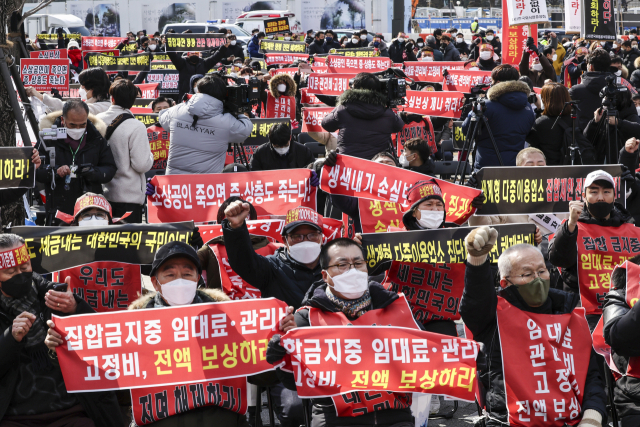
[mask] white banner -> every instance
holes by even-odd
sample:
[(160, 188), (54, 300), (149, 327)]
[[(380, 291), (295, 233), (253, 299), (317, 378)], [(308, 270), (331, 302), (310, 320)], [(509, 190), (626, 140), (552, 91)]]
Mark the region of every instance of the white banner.
[(564, 0), (565, 12), (565, 32), (568, 34), (575, 33), (579, 34), (581, 31), (581, 0)]
[(508, 8), (509, 26), (543, 23), (548, 22), (548, 15), (546, 3), (546, 0), (507, 0)]
[(142, 28), (146, 29), (148, 35), (158, 31), (162, 32), (165, 25), (175, 23), (182, 23), (191, 20), (196, 21), (196, 3), (171, 3), (167, 1), (153, 1), (155, 2), (141, 3)]

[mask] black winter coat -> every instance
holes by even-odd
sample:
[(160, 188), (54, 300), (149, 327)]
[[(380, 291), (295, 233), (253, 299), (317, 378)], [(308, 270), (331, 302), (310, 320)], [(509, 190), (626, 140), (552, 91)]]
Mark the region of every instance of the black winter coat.
[(246, 224), (233, 230), (226, 219), (221, 223), (230, 266), (241, 278), (259, 290), (264, 298), (274, 297), (297, 309), (302, 305), (302, 301), (311, 284), (321, 279), (321, 268), (318, 264), (314, 269), (310, 269), (291, 258), (286, 247), (280, 248), (272, 255), (264, 257), (255, 253)]
[(304, 168), (315, 161), (310, 149), (305, 146), (294, 141), (291, 141), (289, 150), (287, 154), (283, 155), (278, 154), (273, 148), (272, 143), (266, 143), (257, 148), (254, 153), (251, 162), (251, 171), (262, 171), (280, 169), (287, 169)]
[[(13, 394), (18, 385), (19, 370), (14, 368), (21, 362), (21, 356), (25, 351), (27, 338), (19, 342), (14, 339), (11, 332), (14, 316), (0, 309), (0, 365), (0, 420), (5, 416)], [(114, 392), (92, 392), (74, 394), (88, 417), (92, 419), (97, 427), (111, 427), (124, 425), (117, 399)], [(49, 290), (53, 289), (54, 283), (46, 280), (34, 271), (33, 276), (33, 285), (37, 291), (41, 309), (40, 317), (37, 321), (46, 321), (51, 319), (51, 315), (66, 316), (65, 313), (53, 311), (46, 306), (44, 297)], [(76, 314), (89, 314), (95, 312), (86, 301), (74, 294), (77, 305)], [(57, 359), (51, 361), (55, 370), (60, 369)]]
[(390, 45), (388, 50), (390, 59), (394, 63), (404, 63), (403, 54), (406, 42), (400, 43), (396, 38)]
[[(513, 285), (495, 292), (493, 273), (490, 262), (486, 262), (478, 267), (467, 263), (465, 274), (465, 285), (460, 305), (460, 312), (462, 319), (473, 335), (474, 340), (483, 344), (486, 363), (485, 367), (478, 366), (479, 378), (486, 390), (486, 409), (491, 417), (507, 423), (507, 415), (502, 358), (497, 321), (497, 296), (503, 297), (511, 304), (521, 310), (534, 313), (553, 314), (570, 313), (578, 304), (580, 300), (578, 295), (550, 288), (546, 302), (539, 308), (528, 307)], [(606, 425), (607, 411), (605, 405), (606, 398), (604, 390), (604, 383), (599, 376), (596, 353), (591, 349), (591, 356), (583, 393), (582, 410), (591, 409), (596, 410), (602, 415), (603, 421), (602, 425)], [(511, 337), (516, 340), (522, 337)]]
[(399, 132), (404, 128), (404, 123), (401, 118), (386, 106), (386, 99), (381, 93), (362, 89), (348, 89), (339, 97), (337, 106), (331, 113), (326, 115), (322, 122), (322, 127), (329, 132), (339, 131), (337, 145), (337, 153), (370, 160), (377, 153), (384, 151), (389, 151), (391, 144), (391, 134)]
[(587, 72), (582, 75), (582, 82), (570, 88), (569, 92), (571, 99), (580, 101), (578, 113), (578, 118), (579, 128), (585, 129), (590, 120), (594, 118), (594, 113), (601, 105), (601, 98), (599, 95), (600, 90), (606, 85), (605, 77), (612, 74), (607, 72)]
[(444, 50), (444, 54), (443, 61), (460, 61), (460, 53), (453, 43), (448, 43), (450, 44), (447, 44)]
[(460, 43), (456, 42), (455, 41), (454, 45), (461, 55), (465, 53), (468, 55), (470, 54), (470, 50), (469, 45), (465, 42), (464, 41)]
[(181, 56), (183, 52), (168, 52), (167, 54), (179, 73), (179, 98), (181, 98), (190, 91), (189, 82), (192, 76), (196, 74), (200, 74), (204, 75), (217, 63), (217, 59), (215, 55), (210, 56), (205, 59), (199, 58), (198, 63), (194, 65)]
[(308, 48), (308, 53), (309, 55), (320, 54), (324, 54), (328, 52), (328, 47), (327, 45), (327, 50), (325, 50), (325, 45), (324, 40), (321, 42), (316, 41), (318, 40), (314, 40), (314, 42), (309, 45)]
[(640, 88), (640, 70), (638, 69), (636, 69), (636, 70), (632, 72), (629, 81), (633, 86), (633, 87), (637, 89)]
[[(632, 105), (619, 111), (619, 121), (617, 127), (617, 145), (615, 152), (617, 153), (620, 148), (624, 146), (626, 139), (640, 135), (640, 122), (635, 105)], [(592, 118), (588, 123), (584, 131), (584, 136), (593, 144), (596, 155), (596, 164), (603, 164), (605, 161), (605, 157), (611, 157), (607, 152), (608, 147), (604, 125), (598, 134), (598, 127), (599, 123)], [(610, 126), (611, 133), (615, 128)], [(637, 166), (632, 169), (633, 170), (637, 169)], [(607, 163), (611, 163), (610, 159)], [(610, 140), (613, 141), (613, 136)]]
[[(542, 115), (536, 119), (534, 126), (526, 139), (530, 146), (540, 149), (545, 155), (547, 166), (555, 166), (565, 164), (565, 157), (569, 154), (566, 146), (565, 131), (561, 124), (564, 124), (570, 132), (572, 125), (572, 121), (569, 115), (564, 116), (556, 122), (558, 116), (551, 117), (546, 115)], [(595, 164), (595, 151), (590, 141), (583, 135), (576, 122), (576, 128), (575, 132), (577, 151), (575, 154), (575, 164)]]
[(632, 48), (629, 52), (623, 51), (624, 53), (622, 54), (623, 60), (623, 65), (625, 65), (630, 73), (633, 73), (636, 69), (635, 65), (635, 61), (639, 56), (640, 58), (640, 51), (636, 48)]
[[(73, 214), (75, 203), (78, 198), (87, 191), (102, 195), (102, 184), (110, 182), (116, 172), (117, 168), (110, 146), (103, 136), (106, 131), (105, 123), (91, 114), (87, 123), (87, 131), (83, 145), (75, 155), (75, 166), (87, 164), (93, 165), (95, 173), (70, 180), (69, 190), (65, 190), (65, 179), (55, 174), (55, 182), (56, 186), (53, 192), (55, 205), (51, 205), (52, 201), (48, 196), (47, 201), (47, 209), (51, 209), (55, 215), (56, 209), (68, 214)], [(53, 141), (56, 149), (56, 157), (55, 161), (56, 169), (64, 165), (70, 166), (74, 163), (71, 149), (64, 139)], [(61, 126), (61, 111), (48, 114), (40, 122), (40, 129), (49, 128), (53, 124)], [(36, 180), (47, 186), (51, 186), (51, 177), (44, 167), (36, 169)], [(48, 152), (41, 145), (40, 156), (46, 156), (46, 164), (50, 161)]]

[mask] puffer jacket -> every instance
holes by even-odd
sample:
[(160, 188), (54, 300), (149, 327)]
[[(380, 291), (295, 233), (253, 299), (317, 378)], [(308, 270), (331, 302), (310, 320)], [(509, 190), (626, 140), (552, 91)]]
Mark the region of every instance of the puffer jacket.
[[(495, 85), (488, 90), (485, 115), (488, 120), (490, 126), (503, 162), (505, 166), (516, 166), (515, 162), (518, 152), (524, 148), (525, 139), (529, 133), (535, 121), (535, 115), (527, 99), (530, 92), (529, 86), (525, 83), (518, 81), (506, 81)], [(487, 131), (483, 127), (476, 138), (477, 150), (477, 155), (475, 159), (475, 169), (490, 166), (500, 166), (494, 147)], [(463, 131), (466, 135), (474, 113), (470, 113), (462, 124)]]
[(602, 100), (599, 94), (600, 90), (606, 85), (605, 77), (611, 75), (611, 73), (605, 72), (587, 72), (582, 75), (582, 82), (573, 86), (568, 90), (572, 100), (579, 100), (578, 118), (579, 128), (585, 129), (588, 123), (594, 116), (594, 112), (601, 106)]
[(304, 168), (315, 161), (309, 147), (291, 140), (289, 150), (286, 154), (282, 155), (276, 152), (270, 142), (262, 145), (257, 148), (253, 154), (251, 161), (251, 171), (262, 171), (282, 169), (287, 169)]
[[(389, 50), (388, 45), (383, 41), (385, 40), (380, 40), (379, 44), (377, 48), (379, 50), (380, 56), (385, 57), (389, 57)], [(375, 48), (374, 43), (373, 41), (369, 43), (368, 47), (371, 48)]]
[[(570, 313), (578, 304), (580, 300), (579, 295), (569, 293), (550, 288), (547, 300), (540, 308), (528, 307), (513, 285), (495, 292), (493, 273), (490, 262), (486, 262), (478, 267), (467, 262), (465, 274), (465, 285), (460, 305), (460, 312), (462, 319), (473, 335), (473, 339), (484, 346), (485, 366), (478, 366), (479, 378), (486, 390), (486, 409), (492, 419), (487, 426), (507, 425), (507, 415), (502, 356), (497, 321), (497, 296), (503, 297), (511, 304), (521, 310), (533, 313), (552, 314), (561, 314)], [(604, 390), (604, 384), (598, 372), (597, 354), (592, 350), (582, 398), (582, 410), (592, 409), (598, 411), (602, 416), (602, 425), (606, 425), (607, 411), (605, 405), (606, 398)]]
[(453, 42), (450, 42), (445, 48), (443, 54), (444, 54), (443, 59), (443, 61), (459, 61), (460, 59), (460, 53), (458, 50), (455, 46)]
[(161, 111), (159, 115), (159, 122), (162, 127), (170, 131), (170, 146), (166, 174), (196, 174), (221, 173), (223, 168), (227, 149), (229, 143), (241, 143), (251, 134), (252, 124), (249, 118), (240, 114), (237, 119), (229, 113), (223, 113), (223, 102), (209, 95), (202, 93), (197, 93), (189, 101)]
[[(86, 103), (89, 108), (89, 113), (96, 115), (106, 111), (110, 108), (111, 104), (110, 100), (99, 101), (95, 98), (91, 98), (86, 101)], [(56, 98), (49, 94), (43, 94), (43, 98), (42, 102), (44, 103), (46, 107), (48, 112), (62, 111), (65, 102), (60, 99)]]
[(254, 35), (251, 39), (247, 46), (248, 53), (250, 58), (264, 58), (264, 54), (260, 52), (260, 41), (257, 36), (258, 35)]
[[(276, 98), (283, 95), (288, 96), (295, 96), (296, 94), (297, 86), (293, 78), (289, 74), (283, 73), (277, 75), (270, 79), (269, 84), (269, 91), (271, 95)], [(287, 85), (287, 89), (284, 94), (280, 94), (277, 89), (278, 85), (283, 83)]]
[(390, 58), (393, 63), (404, 63), (403, 54), (406, 42), (400, 42), (395, 38), (391, 43), (388, 49), (388, 53)]
[(338, 138), (338, 153), (370, 160), (377, 153), (390, 150), (391, 144), (391, 134), (399, 132), (404, 128), (404, 121), (386, 106), (386, 97), (379, 92), (359, 89), (348, 89), (339, 97), (337, 106), (331, 113), (326, 115), (322, 122), (322, 127), (329, 132), (339, 131)]
[[(565, 164), (565, 160), (570, 153), (569, 148), (566, 144), (565, 131), (563, 124), (571, 133), (571, 128), (573, 124), (571, 117), (567, 114), (558, 119), (558, 116), (548, 116), (544, 114), (537, 118), (534, 125), (526, 139), (530, 146), (540, 149), (545, 155), (547, 166), (556, 166)], [(577, 121), (575, 133), (577, 150), (575, 154), (575, 164), (595, 164), (595, 151), (590, 141), (585, 137), (577, 126)], [(568, 106), (565, 112), (569, 112)]]

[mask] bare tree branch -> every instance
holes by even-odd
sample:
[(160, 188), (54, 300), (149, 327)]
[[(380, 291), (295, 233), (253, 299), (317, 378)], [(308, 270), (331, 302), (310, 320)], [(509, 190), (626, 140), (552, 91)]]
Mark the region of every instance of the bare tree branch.
[(22, 19), (19, 24), (18, 27), (20, 27), (26, 19), (27, 18), (32, 15), (41, 10), (50, 4), (54, 0), (45, 0), (33, 9), (29, 11), (24, 14), (23, 15)]

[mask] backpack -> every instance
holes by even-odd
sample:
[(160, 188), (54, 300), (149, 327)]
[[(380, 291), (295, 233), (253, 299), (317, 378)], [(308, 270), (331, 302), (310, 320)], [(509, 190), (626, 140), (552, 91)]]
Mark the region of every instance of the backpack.
[(130, 113), (123, 113), (116, 117), (107, 128), (105, 138), (108, 142), (111, 137), (114, 131), (125, 121), (129, 119), (135, 119), (135, 117)]

